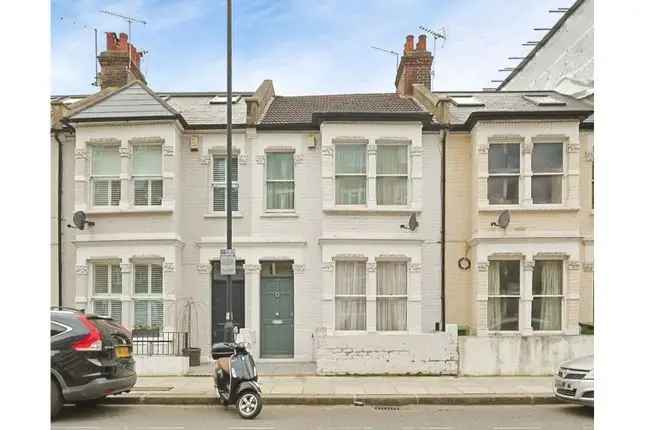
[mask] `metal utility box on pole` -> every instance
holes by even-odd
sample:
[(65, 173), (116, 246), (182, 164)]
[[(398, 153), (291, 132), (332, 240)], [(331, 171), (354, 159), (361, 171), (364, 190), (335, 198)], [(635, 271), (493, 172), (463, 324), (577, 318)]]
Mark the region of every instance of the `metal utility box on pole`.
[[(232, 243), (232, 205), (231, 207), (232, 179), (231, 175), (232, 169), (232, 0), (227, 0), (227, 100), (226, 104), (227, 108), (227, 149), (226, 204), (227, 236), (227, 243), (226, 250), (229, 257), (233, 253), (233, 260), (235, 260)], [(232, 309), (232, 281), (231, 274), (226, 274), (226, 317), (224, 327), (224, 342), (235, 342)]]

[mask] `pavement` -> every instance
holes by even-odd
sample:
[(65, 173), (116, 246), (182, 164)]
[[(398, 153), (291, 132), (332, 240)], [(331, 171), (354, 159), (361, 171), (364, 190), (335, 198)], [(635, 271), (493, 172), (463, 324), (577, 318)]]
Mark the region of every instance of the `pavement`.
[[(425, 405), (389, 406), (334, 406), (266, 405), (257, 418), (251, 421), (241, 419), (233, 407), (194, 405), (99, 405), (94, 408), (80, 408), (67, 405), (56, 420), (51, 425), (52, 430), (196, 430), (209, 429), (232, 430), (455, 430), (592, 430), (594, 422), (593, 410), (575, 405), (559, 404), (555, 405)], [(7, 428), (19, 428), (9, 424)]]
[[(259, 380), (265, 404), (299, 405), (350, 405), (356, 402), (373, 405), (446, 404), (538, 404), (557, 403), (552, 393), (552, 377), (474, 377), (428, 376), (261, 376)], [(206, 376), (186, 376), (182, 377), (139, 377), (136, 385), (130, 393), (107, 397), (106, 402), (113, 404), (148, 404), (205, 405), (218, 403), (212, 377)]]

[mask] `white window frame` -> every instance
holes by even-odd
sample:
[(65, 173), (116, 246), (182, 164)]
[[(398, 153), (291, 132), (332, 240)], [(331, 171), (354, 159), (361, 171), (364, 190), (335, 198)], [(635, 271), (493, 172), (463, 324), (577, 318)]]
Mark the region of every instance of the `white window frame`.
[[(280, 151), (276, 150), (271, 151), (267, 150), (265, 153), (264, 176), (264, 203), (263, 201), (264, 212), (269, 213), (296, 213), (296, 185), (295, 154), (295, 150), (284, 150)], [(293, 183), (293, 207), (286, 209), (268, 209), (268, 192), (269, 182), (274, 183)], [(277, 180), (273, 179), (269, 180), (268, 175), (268, 158), (271, 156), (278, 154), (287, 154), (291, 156), (291, 161), (293, 165), (293, 178), (290, 180)], [(238, 191), (238, 207), (239, 205), (239, 189)], [(239, 163), (238, 165), (238, 180), (239, 178)]]
[[(120, 146), (119, 144), (92, 144), (88, 145), (89, 149), (90, 157), (88, 169), (89, 173), (89, 195), (90, 207), (95, 208), (114, 208), (118, 207), (123, 199), (123, 194), (122, 196), (123, 189), (120, 176), (120, 171), (115, 175), (96, 175), (93, 170), (94, 163), (95, 151), (98, 147), (105, 148), (115, 149), (118, 155)], [(95, 187), (97, 181), (108, 181), (108, 205), (95, 205)], [(119, 201), (112, 205), (112, 189), (115, 181), (118, 183), (119, 189)]]
[[(208, 213), (216, 215), (225, 215), (226, 213), (227, 196), (226, 185), (226, 180), (228, 172), (228, 166), (226, 153), (217, 153), (210, 153), (209, 186), (209, 206)], [(240, 170), (239, 153), (235, 150), (232, 155), (232, 162), (237, 162), (237, 180), (232, 180), (232, 189), (237, 187), (238, 199), (238, 207), (232, 211), (234, 215), (240, 215), (240, 189), (239, 185), (240, 175)], [(215, 188), (224, 188), (224, 209), (221, 211), (215, 211), (214, 205), (215, 203), (214, 194)], [(214, 175), (215, 159), (224, 159), (224, 179), (221, 181), (215, 181)]]
[[(369, 199), (369, 172), (370, 168), (368, 146), (368, 140), (355, 142), (350, 141), (344, 142), (340, 141), (338, 142), (334, 142), (334, 154), (332, 158), (333, 176), (333, 199), (335, 207), (344, 208), (367, 208)], [(364, 146), (365, 166), (365, 173), (337, 173), (336, 158), (337, 149), (343, 146)], [(337, 181), (339, 177), (365, 177), (365, 202), (363, 203), (352, 204), (346, 203), (339, 203), (337, 199)]]
[[(375, 301), (376, 305), (375, 310), (376, 332), (379, 333), (405, 333), (409, 331), (408, 323), (409, 305), (409, 290), (410, 284), (409, 269), (410, 261), (405, 260), (376, 259), (376, 274), (375, 280), (376, 284), (374, 289), (375, 293)], [(401, 263), (405, 264), (406, 294), (404, 295), (399, 294), (395, 295), (378, 295), (378, 264), (386, 264), (390, 263)], [(405, 329), (401, 330), (378, 330), (378, 299), (387, 299), (389, 298), (394, 299), (405, 299), (406, 305), (406, 314)]]
[[(375, 203), (378, 208), (396, 208), (409, 207), (412, 199), (411, 180), (411, 166), (412, 162), (411, 153), (411, 142), (385, 142), (377, 141), (376, 146), (375, 163), (376, 161), (375, 172)], [(407, 170), (405, 174), (378, 174), (378, 148), (386, 146), (396, 146), (405, 147), (407, 163), (406, 164)], [(384, 204), (378, 204), (378, 177), (406, 177), (406, 202), (400, 205)], [(367, 181), (369, 181), (369, 165), (367, 165), (368, 176)], [(367, 164), (369, 164), (369, 155), (368, 157)]]
[[(531, 305), (528, 316), (529, 322), (529, 326), (534, 334), (559, 334), (565, 332), (566, 318), (566, 294), (565, 294), (567, 286), (567, 261), (563, 258), (556, 258), (536, 257), (534, 260), (535, 264), (539, 261), (559, 261), (562, 265), (562, 283), (561, 294), (557, 295), (533, 295), (533, 290), (532, 277), (531, 280), (531, 285), (526, 287), (529, 288), (529, 294), (531, 298)], [(561, 300), (561, 321), (559, 330), (532, 330), (532, 311), (533, 301), (535, 297), (559, 297)]]
[[(551, 141), (541, 140), (532, 144), (531, 157), (532, 159), (536, 145), (545, 144), (557, 144), (561, 145), (562, 157), (562, 163), (561, 172), (537, 172), (534, 170), (533, 161), (531, 161), (531, 170), (530, 174), (531, 178), (531, 197), (532, 205), (538, 207), (560, 207), (565, 205), (566, 201), (566, 196), (565, 192), (566, 188), (566, 173), (567, 169), (566, 162), (567, 152), (566, 145), (564, 142), (556, 140)], [(534, 203), (532, 190), (534, 177), (554, 176), (561, 176), (561, 202)]]
[[(486, 288), (486, 306), (487, 310), (486, 327), (488, 333), (502, 335), (516, 335), (521, 334), (523, 318), (527, 318), (522, 314), (522, 295), (524, 287), (524, 260), (520, 257), (516, 257), (514, 258), (511, 257), (507, 258), (489, 258), (489, 264), (492, 262), (517, 262), (519, 266), (519, 292), (515, 295), (504, 294), (494, 295), (489, 294), (489, 286), (487, 280)], [(516, 330), (490, 330), (489, 325), (488, 311), (489, 309), (489, 298), (500, 299), (509, 298), (518, 300), (518, 322)], [(486, 273), (487, 279), (490, 269), (490, 264), (488, 270)], [(531, 315), (529, 314), (528, 318), (530, 321)]]
[[(96, 301), (99, 300), (106, 301), (108, 305), (108, 315), (112, 317), (112, 306), (114, 301), (117, 301), (121, 303), (121, 319), (120, 324), (124, 324), (125, 322), (123, 318), (124, 304), (124, 291), (123, 274), (121, 271), (121, 266), (119, 261), (111, 260), (107, 260), (103, 261), (92, 261), (90, 266), (91, 268), (90, 285), (91, 297), (92, 311), (96, 313)], [(107, 281), (108, 293), (98, 293), (96, 290), (96, 285), (95, 278), (97, 265), (107, 265)], [(121, 292), (115, 294), (112, 290), (112, 267), (117, 267), (121, 273)]]
[[(135, 208), (159, 208), (163, 206), (165, 190), (163, 178), (164, 166), (163, 144), (159, 143), (133, 143), (131, 147), (132, 160), (129, 166), (130, 170), (131, 198), (131, 205)], [(134, 171), (134, 161), (136, 148), (141, 146), (159, 148), (161, 165), (160, 175), (156, 176), (144, 175), (136, 175)], [(147, 181), (147, 202), (143, 205), (136, 205), (136, 181)], [(160, 204), (156, 205), (152, 204), (152, 181), (161, 181), (161, 197)]]
[[(165, 313), (166, 313), (164, 300), (165, 294), (165, 274), (163, 268), (163, 261), (154, 260), (154, 261), (147, 260), (143, 261), (132, 261), (132, 277), (133, 311), (133, 327), (137, 329), (136, 322), (136, 302), (146, 302), (147, 306), (147, 327), (151, 327), (152, 311), (151, 302), (157, 302), (161, 303), (162, 311), (162, 323), (158, 330), (163, 331), (164, 325)], [(147, 293), (136, 293), (136, 266), (144, 265), (148, 267), (147, 272)], [(162, 290), (161, 293), (152, 293), (152, 272), (151, 268), (153, 265), (161, 267), (161, 286)]]
[[(346, 258), (333, 259), (334, 269), (334, 295), (333, 318), (334, 333), (347, 334), (363, 334), (368, 332), (368, 319), (369, 307), (368, 303), (369, 279), (367, 264), (368, 262), (366, 258), (350, 259)], [(336, 328), (336, 300), (339, 298), (345, 298), (349, 299), (354, 298), (363, 298), (365, 301), (365, 330), (349, 330)], [(339, 263), (363, 263), (365, 268), (365, 293), (360, 295), (354, 294), (337, 294), (337, 281), (336, 283), (337, 265)]]
[[(524, 165), (522, 158), (522, 146), (520, 142), (512, 141), (506, 142), (492, 142), (488, 144), (488, 150), (486, 154), (487, 160), (486, 197), (485, 197), (489, 206), (497, 208), (498, 207), (519, 207), (522, 200), (522, 191), (523, 187), (522, 174), (523, 165)], [(517, 145), (519, 150), (519, 168), (517, 173), (491, 173), (490, 158), (491, 147), (495, 145)], [(518, 181), (518, 197), (516, 203), (494, 203), (489, 200), (489, 186), (490, 188), (489, 180), (492, 176), (493, 178), (502, 177), (517, 177)]]

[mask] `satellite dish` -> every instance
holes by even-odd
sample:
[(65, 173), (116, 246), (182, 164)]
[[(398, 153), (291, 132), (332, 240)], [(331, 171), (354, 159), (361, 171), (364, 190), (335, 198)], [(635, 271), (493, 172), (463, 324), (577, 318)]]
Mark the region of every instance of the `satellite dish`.
[(84, 230), (86, 224), (89, 226), (94, 226), (94, 222), (90, 221), (87, 220), (87, 217), (84, 211), (76, 211), (73, 216), (73, 220), (74, 226), (80, 230)]
[(400, 228), (412, 231), (415, 231), (419, 225), (419, 224), (416, 217), (416, 213), (412, 213), (412, 214), (409, 219), (407, 227), (405, 224), (400, 225)]
[(504, 210), (499, 216), (497, 222), (493, 222), (492, 221), (491, 226), (502, 227), (500, 228), (506, 229), (506, 228), (510, 222), (510, 211), (508, 210)]

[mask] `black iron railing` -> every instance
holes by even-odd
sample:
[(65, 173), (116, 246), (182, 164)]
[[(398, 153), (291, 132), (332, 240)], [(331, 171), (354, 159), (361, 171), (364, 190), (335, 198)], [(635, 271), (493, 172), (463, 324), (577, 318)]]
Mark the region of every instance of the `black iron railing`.
[(187, 353), (188, 343), (188, 334), (185, 332), (158, 332), (157, 334), (151, 335), (144, 335), (133, 333), (133, 351), (134, 355), (147, 355), (151, 356), (155, 355), (170, 356), (182, 356)]

